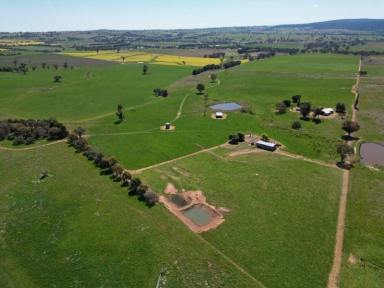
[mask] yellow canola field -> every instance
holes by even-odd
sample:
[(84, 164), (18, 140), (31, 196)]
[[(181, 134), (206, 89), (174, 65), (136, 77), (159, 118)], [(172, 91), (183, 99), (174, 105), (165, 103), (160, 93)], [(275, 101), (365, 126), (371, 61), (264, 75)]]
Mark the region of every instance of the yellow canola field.
[(31, 40), (20, 40), (4, 39), (0, 39), (0, 45), (13, 46), (22, 46), (37, 45), (44, 44), (44, 42)]
[(80, 57), (99, 60), (121, 62), (127, 63), (142, 62), (163, 65), (171, 65), (190, 66), (201, 67), (210, 64), (220, 64), (220, 59), (197, 57), (188, 57), (172, 55), (158, 54), (154, 54), (146, 52), (129, 51), (127, 52), (122, 50), (119, 54), (115, 51), (99, 51), (99, 54), (95, 51), (82, 51), (78, 52), (65, 52), (61, 54), (76, 57)]

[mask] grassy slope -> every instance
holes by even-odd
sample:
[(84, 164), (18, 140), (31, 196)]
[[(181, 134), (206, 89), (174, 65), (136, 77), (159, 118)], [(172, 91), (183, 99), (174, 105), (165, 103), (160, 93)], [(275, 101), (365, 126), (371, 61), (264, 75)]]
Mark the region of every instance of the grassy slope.
[[(361, 165), (352, 171), (352, 179), (347, 218), (345, 249), (341, 282), (341, 287), (355, 288), (360, 287), (382, 287), (384, 282), (384, 228), (384, 201), (383, 197), (384, 183), (384, 174), (383, 170), (377, 171), (370, 170)], [(376, 58), (371, 62), (365, 61), (363, 69), (368, 71), (368, 76), (362, 80), (360, 108), (358, 119), (362, 127), (358, 134), (365, 141), (375, 141), (384, 142), (382, 110), (384, 109), (382, 98), (382, 87), (384, 80), (383, 58)], [(348, 258), (351, 253), (358, 258), (364, 258), (363, 262), (358, 260), (356, 264), (352, 265), (348, 262)]]
[[(63, 143), (43, 149), (25, 152), (0, 152), (1, 183), (0, 188), (0, 223), (2, 223), (0, 243), (0, 287), (7, 287), (154, 287), (161, 268), (165, 266), (168, 270), (168, 287), (206, 287), (206, 282), (212, 287), (257, 287), (245, 277), (222, 257), (217, 254), (160, 206), (149, 209), (135, 199), (128, 197), (126, 191), (106, 177), (100, 176), (98, 171), (80, 155), (76, 154)], [(46, 168), (52, 176), (43, 183), (38, 184), (33, 182), (40, 173)]]
[(255, 155), (243, 156), (235, 159), (221, 158), (226, 156), (224, 150), (215, 150), (216, 156), (205, 154), (183, 160), (145, 172), (142, 176), (149, 183), (158, 190), (162, 189), (168, 181), (174, 183), (180, 188), (191, 189), (202, 189), (211, 204), (232, 210), (225, 217), (225, 222), (217, 229), (202, 235), (209, 241), (248, 270), (267, 287), (325, 287), (332, 260), (332, 254), (334, 242), (334, 234), (340, 185), (340, 172), (308, 163), (263, 153)]
[[(238, 67), (218, 74), (222, 84), (208, 90), (210, 102), (227, 101), (237, 101), (251, 106), (257, 115), (239, 113), (231, 113), (226, 121), (214, 121), (208, 116), (204, 117), (204, 97), (194, 94), (195, 81), (184, 81), (171, 93), (171, 97), (142, 108), (138, 108), (136, 112), (128, 113), (126, 122), (117, 126), (112, 125), (114, 116), (87, 123), (90, 133), (133, 133), (133, 135), (101, 136), (90, 138), (91, 142), (99, 148), (115, 155), (128, 167), (134, 169), (174, 158), (197, 150), (202, 146), (207, 147), (223, 143), (230, 134), (241, 131), (245, 132), (266, 133), (283, 143), (289, 151), (310, 157), (330, 161), (335, 159), (335, 146), (341, 133), (341, 119), (326, 120), (318, 126), (310, 122), (303, 122), (303, 128), (300, 132), (291, 129), (292, 122), (299, 118), (298, 114), (275, 115), (274, 110), (275, 104), (296, 94), (303, 94), (303, 101), (311, 101), (313, 105), (334, 107), (337, 102), (351, 103), (354, 99), (351, 91), (357, 66), (357, 58), (331, 55), (302, 55), (298, 56), (283, 56)], [(175, 122), (176, 132), (164, 134), (159, 131), (159, 126), (175, 117), (180, 104), (186, 93), (190, 94), (185, 103), (182, 117)], [(200, 77), (208, 84), (208, 74)], [(146, 134), (134, 134), (144, 130)]]
[[(190, 73), (191, 68), (159, 66), (155, 65), (150, 67), (150, 75), (142, 76), (142, 65), (113, 65), (101, 68), (78, 68), (72, 71), (61, 69), (59, 71), (38, 69), (25, 75), (10, 73), (0, 73), (0, 104), (3, 108), (1, 113), (8, 113), (0, 116), (27, 117), (40, 118), (53, 116), (62, 121), (73, 121), (109, 113), (114, 113), (117, 105), (132, 106), (154, 101), (152, 94), (153, 88), (165, 87), (177, 79)], [(53, 75), (62, 75), (65, 80), (61, 83), (53, 83)], [(90, 77), (86, 76), (90, 71)]]

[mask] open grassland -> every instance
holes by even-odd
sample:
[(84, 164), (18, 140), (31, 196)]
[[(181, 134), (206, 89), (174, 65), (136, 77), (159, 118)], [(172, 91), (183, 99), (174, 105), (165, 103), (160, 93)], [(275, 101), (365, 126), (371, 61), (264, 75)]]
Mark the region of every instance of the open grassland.
[[(66, 121), (72, 121), (89, 118), (106, 114), (114, 114), (117, 105), (121, 104), (126, 107), (144, 105), (158, 100), (152, 96), (152, 89), (167, 86), (177, 79), (190, 73), (190, 69), (182, 67), (159, 66), (155, 65), (150, 67), (149, 75), (143, 76), (140, 65), (111, 65), (107, 67), (77, 68), (73, 70), (61, 68), (57, 71), (53, 69), (38, 69), (25, 75), (10, 73), (0, 73), (0, 101), (2, 118), (7, 117), (16, 117), (39, 118), (54, 117)], [(53, 75), (61, 75), (64, 79), (62, 83), (53, 83)]]
[(384, 52), (384, 42), (380, 41), (370, 41), (363, 45), (359, 45), (353, 46), (349, 49), (352, 51), (373, 51)]
[[(384, 186), (384, 169), (378, 170), (369, 169), (361, 165), (352, 171), (352, 181), (350, 189), (349, 203), (347, 217), (346, 236), (341, 283), (341, 287), (355, 288), (360, 287), (382, 287), (384, 282), (384, 213), (384, 200), (383, 196)], [(363, 128), (358, 134), (362, 141), (371, 142), (379, 142), (383, 143), (384, 139), (383, 97), (384, 73), (383, 65), (384, 58), (366, 58), (362, 69), (367, 71), (368, 75), (361, 80), (360, 93), (360, 109), (358, 113), (358, 120)]]
[(374, 57), (372, 58), (366, 58), (363, 63), (363, 70), (367, 71), (368, 75), (361, 80), (360, 91), (361, 92), (359, 104), (359, 120), (363, 126), (363, 128), (359, 133), (363, 140), (384, 141), (384, 117), (383, 113), (384, 109), (384, 97), (383, 93), (384, 81), (384, 57)]
[[(167, 287), (242, 287), (259, 287), (255, 281), (246, 276), (205, 242), (191, 232), (160, 206), (149, 209), (135, 199), (128, 196), (126, 190), (104, 176), (80, 155), (76, 154), (63, 143), (33, 151), (7, 152), (1, 151), (0, 158), (1, 183), (0, 188), (0, 221), (1, 225), (0, 250), (0, 287), (94, 287), (98, 286), (113, 287), (154, 287), (161, 269), (167, 268)], [(51, 176), (42, 183), (34, 182), (43, 170), (48, 170)]]
[[(203, 190), (211, 204), (230, 209), (222, 226), (201, 236), (193, 234), (160, 205), (149, 209), (127, 195), (126, 191), (98, 172), (91, 164), (61, 143), (37, 148), (33, 150), (17, 151), (0, 150), (0, 199), (2, 231), (1, 238), (0, 286), (10, 286), (153, 287), (162, 267), (167, 267), (168, 287), (263, 287), (258, 281), (269, 287), (324, 287), (331, 267), (341, 178), (339, 170), (300, 160), (264, 153), (230, 157), (226, 149), (217, 149), (150, 169), (140, 175), (157, 193), (170, 181), (180, 188)], [(297, 113), (275, 114), (275, 103), (301, 93), (303, 102), (309, 101), (315, 106), (334, 107), (337, 102), (344, 102), (348, 108), (354, 100), (351, 90), (357, 71), (358, 57), (327, 55), (282, 56), (246, 64), (224, 71), (216, 71), (219, 81), (212, 83), (208, 73), (190, 77), (192, 68), (187, 65), (149, 65), (149, 75), (142, 75), (142, 64), (113, 65), (116, 61), (69, 55), (49, 55), (50, 65), (62, 63), (59, 70), (39, 68), (24, 75), (13, 73), (0, 73), (0, 117), (45, 118), (52, 116), (63, 122), (71, 129), (80, 126), (86, 128), (88, 141), (106, 155), (115, 156), (127, 169), (138, 169), (221, 144), (232, 134), (237, 132), (267, 134), (284, 145), (283, 149), (315, 159), (335, 163), (335, 146), (341, 135), (341, 118), (327, 119), (317, 125), (310, 121), (302, 121), (303, 129), (296, 131), (291, 129), (292, 122), (300, 117)], [(235, 100), (253, 113), (232, 112), (225, 121), (212, 120), (206, 105)], [(125, 121), (116, 126), (115, 108), (118, 104), (124, 105)], [(169, 89), (170, 96), (166, 98), (153, 97), (153, 88)], [(195, 87), (200, 82), (205, 83), (208, 99), (206, 103), (203, 95), (196, 94)], [(52, 175), (43, 183), (33, 183), (37, 176), (46, 169)], [(159, 131), (160, 126), (169, 120), (177, 128), (172, 132)], [(151, 58), (151, 62), (168, 63), (181, 59), (166, 60), (159, 55)], [(37, 55), (23, 57), (37, 63), (44, 61)], [(53, 75), (63, 75), (63, 83), (53, 83)], [(65, 61), (76, 66), (74, 70), (61, 68)]]
[(168, 65), (189, 66), (200, 67), (204, 66), (208, 64), (219, 64), (221, 60), (217, 59), (200, 57), (180, 56), (176, 55), (156, 54), (146, 52), (134, 51), (109, 51), (105, 50), (98, 53), (96, 51), (74, 52), (65, 52), (62, 54), (76, 57), (80, 57), (99, 60), (112, 61), (123, 63), (131, 63), (144, 62), (154, 64)]
[[(303, 95), (302, 101), (309, 101), (315, 106), (334, 107), (337, 102), (345, 102), (349, 108), (354, 99), (351, 91), (357, 67), (357, 58), (344, 56), (320, 55), (282, 56), (266, 60), (249, 63), (223, 72), (217, 71), (220, 81), (211, 84), (208, 73), (194, 77), (190, 76), (191, 68), (179, 66), (157, 65), (150, 65), (148, 75), (142, 75), (142, 64), (120, 65), (105, 65), (105, 61), (58, 55), (54, 55), (39, 61), (74, 64), (75, 59), (92, 61), (83, 65), (80, 61), (73, 71), (61, 68), (46, 70), (39, 68), (24, 75), (12, 73), (0, 73), (0, 92), (1, 118), (11, 117), (40, 118), (54, 117), (66, 123), (70, 129), (83, 125), (91, 136), (89, 141), (104, 152), (115, 156), (128, 168), (135, 169), (171, 159), (225, 142), (229, 134), (237, 132), (266, 134), (284, 144), (289, 151), (309, 157), (333, 162), (336, 156), (334, 147), (342, 133), (340, 128), (342, 120), (338, 117), (324, 120), (318, 126), (311, 121), (302, 121), (303, 129), (296, 131), (291, 128), (292, 122), (299, 118), (298, 113), (288, 112), (283, 115), (275, 115), (275, 104), (296, 94)], [(231, 113), (225, 121), (214, 121), (209, 117), (210, 111), (205, 108), (204, 96), (195, 94), (195, 85), (200, 82), (206, 83), (209, 104), (226, 101), (235, 101), (248, 107), (254, 114), (237, 112)], [(125, 111), (125, 121), (119, 125), (115, 125), (115, 109), (118, 104), (123, 104)], [(170, 93), (169, 98), (157, 98), (152, 95), (153, 88), (168, 88)], [(176, 131), (169, 133), (161, 132), (159, 127), (169, 120), (176, 126)], [(39, 66), (38, 55), (24, 58)], [(62, 83), (53, 83), (53, 75), (61, 75), (64, 79)]]
[[(337, 102), (345, 102), (349, 108), (353, 101), (351, 90), (357, 67), (356, 57), (333, 56), (329, 55), (306, 56), (284, 56), (245, 65), (219, 73), (220, 83), (209, 83), (209, 74), (200, 75), (196, 82), (192, 76), (172, 85), (172, 92), (170, 97), (144, 107), (138, 108), (126, 114), (126, 122), (113, 126), (114, 115), (84, 123), (91, 135), (99, 135), (90, 138), (91, 143), (119, 158), (127, 167), (135, 169), (171, 159), (196, 151), (204, 147), (214, 146), (223, 143), (230, 134), (241, 131), (247, 133), (251, 132), (260, 134), (265, 133), (284, 144), (289, 151), (310, 157), (334, 162), (336, 155), (335, 146), (342, 133), (340, 127), (343, 120), (339, 118), (324, 120), (319, 126), (310, 121), (302, 121), (303, 129), (298, 131), (291, 129), (292, 121), (299, 119), (299, 114), (290, 112), (284, 115), (276, 115), (274, 111), (275, 104), (296, 94), (303, 94), (303, 101), (310, 101), (315, 106), (334, 107)], [(205, 105), (203, 96), (195, 94), (195, 85), (200, 81), (207, 83), (209, 99), (208, 103), (235, 101), (250, 107), (256, 115), (238, 112), (231, 113), (225, 121), (214, 121), (209, 116), (209, 108), (204, 118)], [(159, 132), (159, 126), (175, 119), (176, 131), (169, 133)], [(176, 119), (177, 112), (182, 105), (182, 115)]]
[(261, 152), (256, 154), (237, 157), (228, 157), (226, 149), (217, 149), (210, 152), (155, 168), (145, 172), (140, 176), (153, 187), (160, 191), (168, 182), (173, 183), (180, 189), (193, 190), (201, 189), (208, 198), (208, 202), (218, 207), (225, 207), (231, 211), (225, 214), (225, 222), (216, 230), (203, 234), (203, 237), (247, 270), (267, 287), (325, 287), (328, 273), (331, 267), (338, 199), (341, 182), (341, 172), (335, 169), (327, 168), (301, 161)]
[(343, 259), (343, 267), (341, 277), (341, 283), (340, 287), (347, 288), (356, 288), (363, 287), (378, 288), (383, 286), (384, 280), (384, 202), (383, 192), (384, 190), (384, 174), (383, 170), (377, 171), (371, 170), (360, 166), (352, 171), (352, 181), (350, 189), (349, 202), (347, 213), (345, 244)]

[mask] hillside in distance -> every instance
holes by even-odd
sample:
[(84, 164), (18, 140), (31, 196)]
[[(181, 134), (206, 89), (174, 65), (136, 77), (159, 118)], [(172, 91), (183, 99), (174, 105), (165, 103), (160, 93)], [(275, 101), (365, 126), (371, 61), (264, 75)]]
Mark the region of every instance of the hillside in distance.
[(384, 19), (343, 19), (339, 20), (336, 20), (319, 22), (304, 24), (280, 25), (273, 27), (276, 28), (291, 28), (311, 30), (340, 30), (361, 31), (375, 33), (384, 33)]

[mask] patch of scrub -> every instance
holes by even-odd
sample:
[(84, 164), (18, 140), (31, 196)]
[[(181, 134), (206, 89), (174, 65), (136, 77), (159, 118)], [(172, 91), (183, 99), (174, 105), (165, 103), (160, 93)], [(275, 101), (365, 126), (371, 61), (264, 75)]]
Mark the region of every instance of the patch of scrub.
[(219, 111), (233, 111), (241, 109), (242, 107), (241, 105), (235, 102), (227, 102), (225, 103), (221, 103), (214, 105), (210, 106), (211, 109)]
[(187, 209), (182, 211), (182, 213), (194, 223), (199, 226), (203, 226), (207, 225), (217, 216), (212, 209), (211, 209), (207, 206), (201, 204), (197, 204)]
[(364, 143), (361, 145), (360, 152), (361, 160), (364, 164), (369, 165), (377, 165), (384, 166), (384, 146), (383, 144), (371, 143)]

